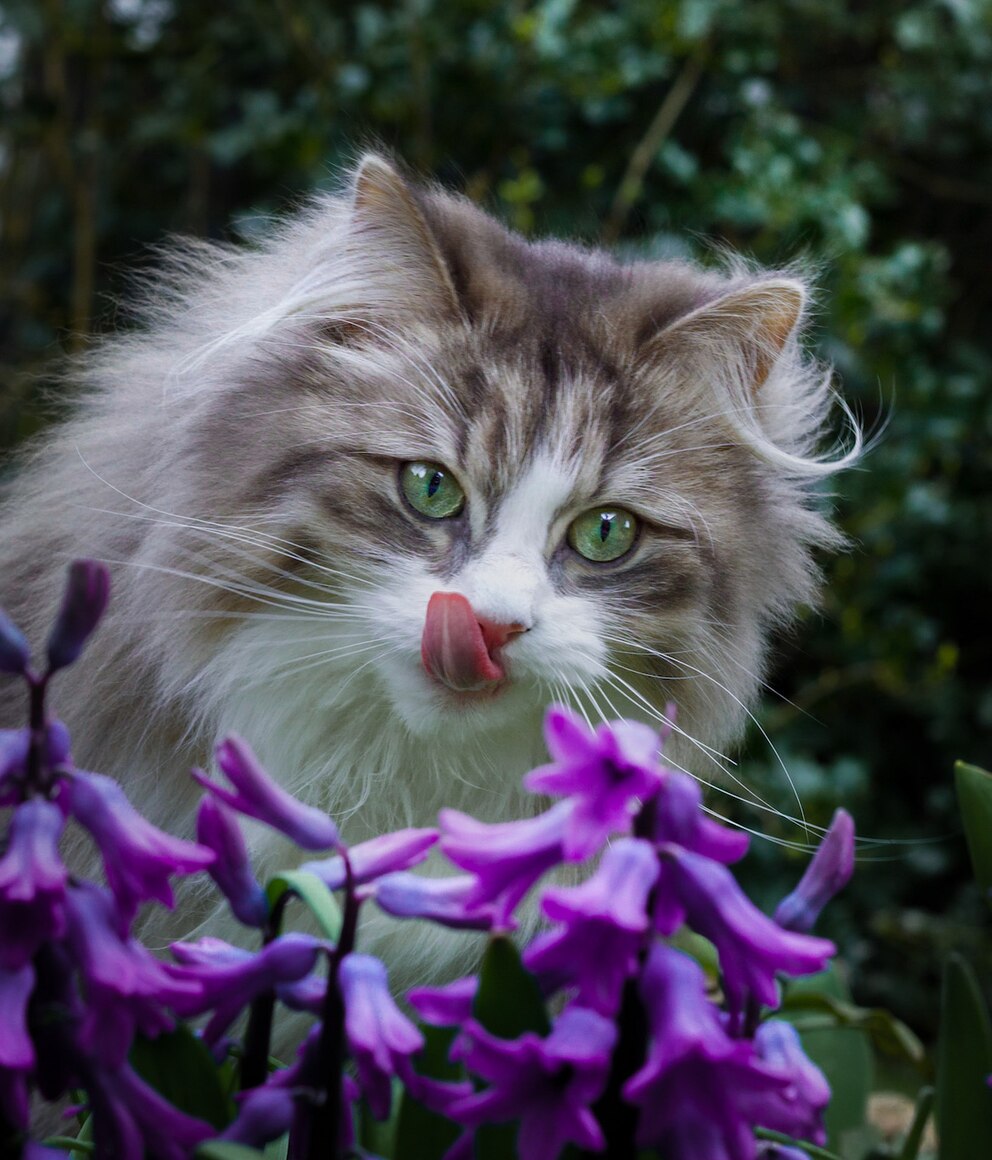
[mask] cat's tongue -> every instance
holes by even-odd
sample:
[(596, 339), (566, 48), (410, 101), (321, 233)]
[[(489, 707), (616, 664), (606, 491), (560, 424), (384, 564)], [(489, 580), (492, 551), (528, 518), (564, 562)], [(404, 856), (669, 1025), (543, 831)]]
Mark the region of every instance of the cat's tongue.
[(504, 670), (491, 658), (483, 630), (469, 601), (462, 594), (437, 592), (431, 596), (427, 609), (421, 651), (423, 665), (429, 675), (457, 692), (478, 691), (492, 686), (504, 678)]

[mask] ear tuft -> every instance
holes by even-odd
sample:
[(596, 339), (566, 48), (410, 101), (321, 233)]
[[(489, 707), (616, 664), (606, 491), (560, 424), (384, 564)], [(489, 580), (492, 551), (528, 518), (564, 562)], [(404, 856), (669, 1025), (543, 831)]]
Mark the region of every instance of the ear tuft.
[(802, 283), (794, 279), (776, 278), (756, 282), (740, 289), (731, 291), (676, 321), (660, 336), (667, 342), (678, 335), (710, 341), (716, 338), (738, 347), (747, 367), (751, 391), (756, 394), (767, 379), (799, 325), (805, 306), (807, 295)]

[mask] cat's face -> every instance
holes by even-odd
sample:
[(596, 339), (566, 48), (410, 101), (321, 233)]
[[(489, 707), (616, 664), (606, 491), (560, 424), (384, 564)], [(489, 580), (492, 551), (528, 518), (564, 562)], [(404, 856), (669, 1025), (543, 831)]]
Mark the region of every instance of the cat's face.
[(330, 259), (315, 257), (295, 301), (240, 365), (233, 382), (206, 400), (191, 458), (191, 496), (210, 492), (217, 519), (261, 531), (263, 554), (246, 554), (246, 584), (268, 592), (286, 616), (248, 627), (259, 665), (310, 675), (315, 705), (355, 711), (344, 690), (360, 690), (418, 738), (443, 737), (447, 743), (531, 726), (550, 700), (572, 701), (593, 719), (630, 715), (660, 724), (668, 701), (678, 705), (679, 725), (705, 748), (732, 737), (760, 679), (768, 630), (811, 591), (810, 545), (827, 534), (806, 500), (810, 444), (826, 405), (826, 391), (799, 354), (794, 335), (803, 292), (795, 280), (713, 276), (680, 264), (620, 265), (602, 255), (555, 244), (528, 245), (467, 204), (443, 195), (413, 191), (384, 163), (373, 159), (359, 174), (347, 236)]

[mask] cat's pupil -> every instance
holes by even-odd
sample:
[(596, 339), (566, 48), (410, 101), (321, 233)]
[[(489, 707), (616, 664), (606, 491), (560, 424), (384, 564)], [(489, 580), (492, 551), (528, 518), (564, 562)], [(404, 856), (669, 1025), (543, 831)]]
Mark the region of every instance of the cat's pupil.
[(433, 497), (440, 486), (443, 478), (442, 473), (436, 471), (433, 474), (428, 485), (427, 493), (429, 497)]
[(612, 525), (612, 518), (604, 514), (601, 518), (599, 531), (601, 542), (605, 543), (608, 538), (609, 537)]

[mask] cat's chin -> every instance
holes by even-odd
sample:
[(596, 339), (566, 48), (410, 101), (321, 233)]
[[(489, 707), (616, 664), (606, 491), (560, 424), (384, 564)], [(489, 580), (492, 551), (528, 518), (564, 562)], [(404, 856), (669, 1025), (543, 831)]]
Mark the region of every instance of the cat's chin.
[(442, 734), (455, 745), (477, 735), (501, 730), (532, 715), (539, 721), (543, 706), (536, 697), (534, 689), (510, 680), (476, 690), (455, 691), (421, 671), (412, 672), (391, 672), (384, 678), (395, 712), (414, 736), (426, 739)]

